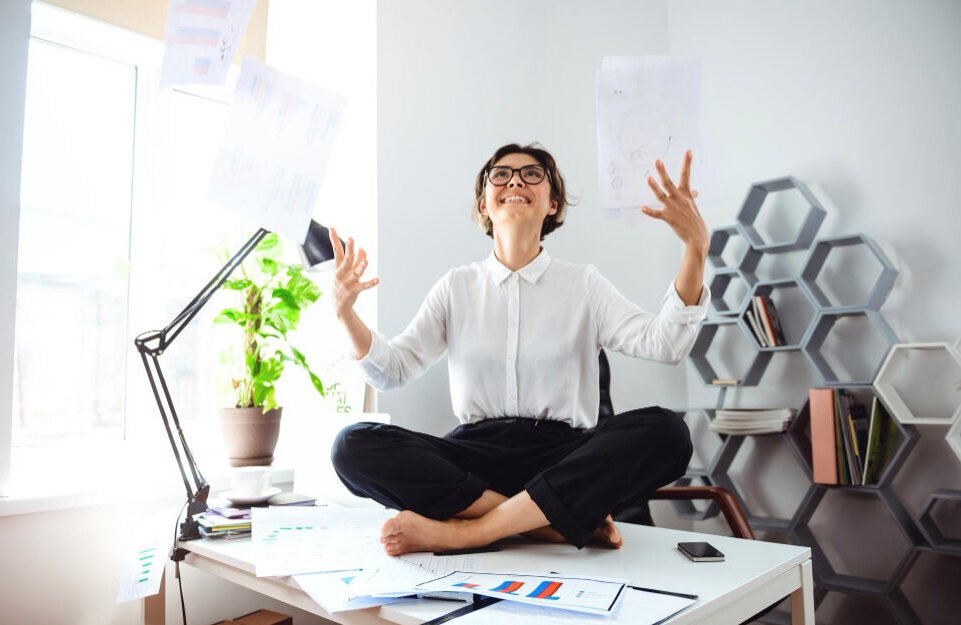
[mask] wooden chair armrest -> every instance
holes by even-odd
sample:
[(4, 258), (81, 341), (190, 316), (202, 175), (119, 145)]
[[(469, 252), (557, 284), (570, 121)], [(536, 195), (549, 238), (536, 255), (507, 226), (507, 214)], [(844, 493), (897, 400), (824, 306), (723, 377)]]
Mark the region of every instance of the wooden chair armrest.
[(755, 539), (754, 535), (746, 516), (738, 501), (729, 490), (719, 486), (676, 486), (657, 489), (650, 497), (651, 500), (680, 500), (709, 499), (715, 501), (719, 506), (734, 536), (740, 538)]

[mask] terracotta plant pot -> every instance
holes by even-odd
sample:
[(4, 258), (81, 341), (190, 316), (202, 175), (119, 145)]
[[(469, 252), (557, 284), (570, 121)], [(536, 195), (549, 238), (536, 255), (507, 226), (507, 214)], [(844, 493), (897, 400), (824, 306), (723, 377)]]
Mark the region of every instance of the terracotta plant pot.
[(220, 409), (220, 422), (230, 463), (232, 467), (249, 466), (264, 466), (272, 464), (274, 450), (279, 436), (282, 408), (275, 408), (264, 413), (260, 407), (246, 408), (233, 407)]

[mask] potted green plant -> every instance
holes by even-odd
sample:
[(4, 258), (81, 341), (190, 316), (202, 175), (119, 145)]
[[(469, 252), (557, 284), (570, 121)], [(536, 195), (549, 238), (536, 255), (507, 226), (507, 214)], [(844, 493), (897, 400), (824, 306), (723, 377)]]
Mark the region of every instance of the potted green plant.
[(303, 353), (290, 343), (287, 335), (297, 327), (303, 310), (315, 302), (321, 294), (319, 289), (303, 272), (301, 265), (282, 263), (280, 239), (276, 234), (270, 233), (263, 238), (250, 257), (241, 267), (242, 276), (226, 280), (221, 288), (239, 292), (242, 297), (241, 306), (222, 309), (214, 322), (234, 324), (243, 331), (243, 364), (237, 368), (239, 375), (230, 381), (235, 405), (221, 410), (220, 420), (231, 466), (270, 465), (279, 434), (282, 411), (276, 396), (276, 384), (289, 363), (305, 370), (314, 388), (322, 397), (326, 393), (321, 379), (311, 370)]

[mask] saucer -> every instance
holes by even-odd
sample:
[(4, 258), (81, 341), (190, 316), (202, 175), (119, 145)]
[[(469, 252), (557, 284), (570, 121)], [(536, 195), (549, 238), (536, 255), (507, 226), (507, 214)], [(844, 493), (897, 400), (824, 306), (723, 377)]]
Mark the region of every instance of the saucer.
[(272, 487), (258, 495), (242, 495), (236, 494), (233, 490), (229, 490), (219, 493), (219, 497), (227, 499), (234, 504), (241, 505), (247, 505), (265, 502), (271, 497), (281, 492), (282, 489), (278, 487)]

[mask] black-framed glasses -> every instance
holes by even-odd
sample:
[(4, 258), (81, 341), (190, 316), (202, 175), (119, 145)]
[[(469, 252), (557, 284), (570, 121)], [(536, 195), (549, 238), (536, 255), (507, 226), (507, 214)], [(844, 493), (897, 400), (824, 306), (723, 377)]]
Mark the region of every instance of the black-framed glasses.
[(497, 166), (491, 167), (488, 171), (487, 177), (490, 183), (495, 186), (503, 186), (509, 183), (515, 173), (519, 174), (522, 181), (527, 184), (535, 185), (541, 182), (547, 175), (547, 171), (542, 165), (532, 164), (517, 169), (506, 166)]

